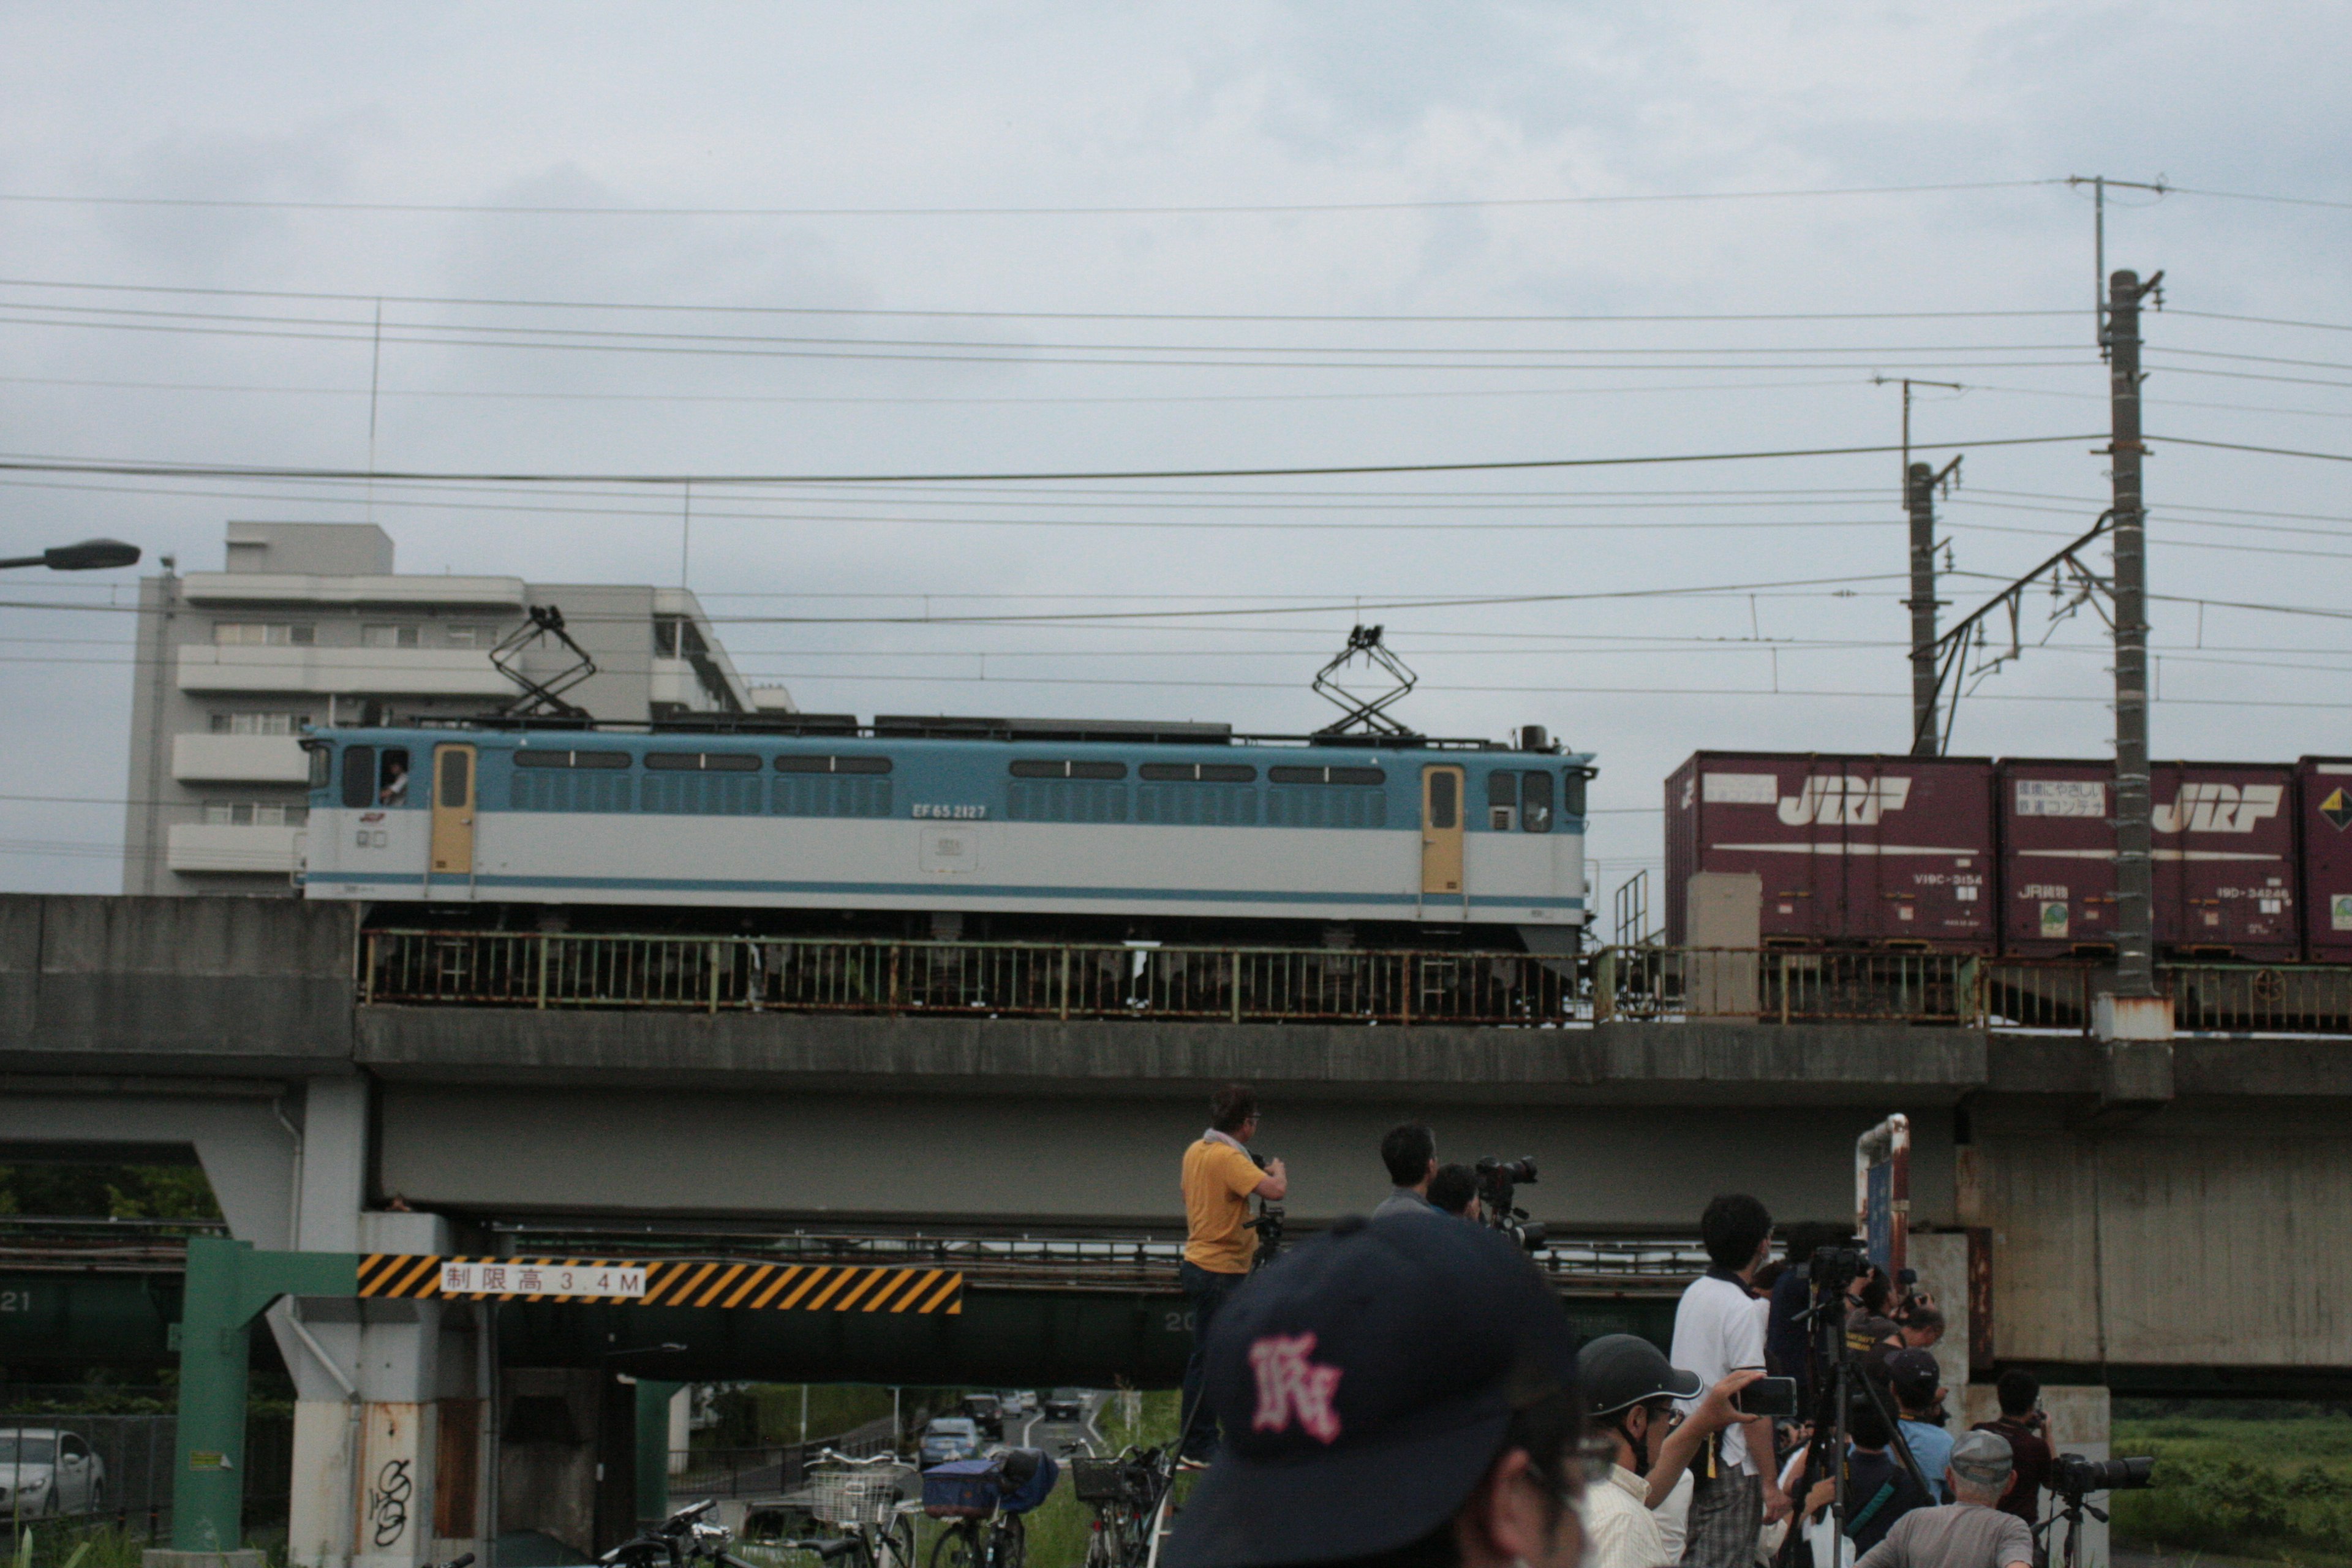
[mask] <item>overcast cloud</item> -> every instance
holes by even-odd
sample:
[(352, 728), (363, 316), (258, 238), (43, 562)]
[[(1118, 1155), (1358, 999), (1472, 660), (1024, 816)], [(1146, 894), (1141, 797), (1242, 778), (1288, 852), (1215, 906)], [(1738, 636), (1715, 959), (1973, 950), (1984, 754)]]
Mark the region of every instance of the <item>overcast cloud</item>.
[[(16, 455), (364, 467), (374, 298), (385, 297), (374, 458), (385, 469), (688, 474), (1178, 468), (1631, 456), (1874, 445), (1896, 436), (1900, 374), (1969, 386), (1920, 392), (1922, 443), (2092, 434), (2105, 426), (2087, 195), (2046, 184), (1876, 195), (1242, 214), (712, 216), (206, 208), (0, 200), (0, 449)], [(2343, 5), (0, 5), (0, 195), (637, 209), (1192, 207), (1798, 191), (2046, 180), (2075, 174), (2347, 203), (2352, 34)], [(1346, 636), (1350, 610), (1106, 626), (780, 624), (758, 617), (1192, 609), (1856, 580), (1706, 598), (1367, 611), (1424, 677), (1404, 714), (1432, 733), (1495, 735), (1536, 721), (1601, 757), (1593, 847), (1606, 888), (1656, 856), (1658, 781), (1694, 748), (1902, 750), (1908, 724), (1898, 461), (1886, 456), (1482, 475), (887, 491), (698, 486), (688, 575), (743, 668), (816, 710), (1214, 718), (1292, 733), (1324, 721), (1307, 679)], [(2149, 469), (2154, 592), (2331, 612), (2328, 616), (2159, 603), (2158, 754), (2257, 758), (2352, 750), (2352, 505), (2342, 464), (2159, 445)], [(2153, 435), (2352, 452), (2352, 332), (2195, 318), (2188, 310), (2352, 324), (2352, 209), (2126, 192), (2110, 204), (2109, 265), (2166, 270), (2168, 314), (2149, 318)], [(228, 519), (380, 521), (409, 570), (675, 583), (681, 570), (677, 487), (557, 494), (16, 475), (0, 518), (8, 553), (102, 532), (212, 571)], [(130, 616), (0, 607), (10, 734), (0, 775), (0, 886), (100, 890), (119, 886), (119, 809), (26, 797), (123, 795)], [(2082, 441), (1970, 450), (1947, 520), (1962, 606), (2087, 526), (2104, 503), (2104, 462)], [(2100, 755), (2109, 744), (2106, 663), (2087, 615), (1962, 705), (1956, 751)], [(535, 309), (478, 300), (832, 310), (1402, 316), (1394, 321), (1137, 321)], [(706, 334), (688, 353), (415, 342), (463, 326)], [(1465, 322), (1431, 316), (1813, 315), (1873, 310), (1886, 320)], [(11, 601), (105, 602), (104, 584), (14, 574)], [(74, 290), (97, 283), (350, 295), (346, 300)]]

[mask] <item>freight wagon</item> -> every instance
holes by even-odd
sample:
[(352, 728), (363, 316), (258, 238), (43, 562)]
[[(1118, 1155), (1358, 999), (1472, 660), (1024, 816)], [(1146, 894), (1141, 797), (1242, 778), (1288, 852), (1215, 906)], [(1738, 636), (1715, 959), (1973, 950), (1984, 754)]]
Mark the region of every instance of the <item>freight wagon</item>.
[(2301, 906), (2305, 955), (2314, 962), (2352, 963), (2352, 759), (2305, 757), (2296, 765), (2297, 831), (2301, 847)]
[[(1700, 752), (1671, 774), (1664, 789), (1667, 941), (1692, 944), (1690, 877), (1700, 872), (1754, 877), (1759, 939), (1767, 946), (1937, 950), (2026, 957), (2111, 955), (2116, 936), (2113, 763), (2099, 760), (1942, 759), (1837, 754)], [(2307, 757), (2296, 764), (2165, 762), (2152, 766), (2154, 930), (2160, 957), (2179, 960), (2352, 963), (2352, 760)]]
[(1690, 876), (1701, 872), (1754, 875), (1761, 902), (1758, 927), (1764, 946), (1841, 945), (1990, 952), (1998, 941), (1993, 900), (1995, 836), (1990, 761), (1862, 755), (1701, 752), (1665, 782), (1667, 942), (1685, 946), (1691, 942)]
[[(2300, 956), (2293, 767), (2272, 764), (2159, 763), (2151, 765), (2154, 933), (2160, 956), (2290, 963)], [(2016, 956), (2105, 955), (2113, 952), (2116, 912), (2116, 841), (2112, 763), (2007, 759), (1999, 765), (2004, 952)]]

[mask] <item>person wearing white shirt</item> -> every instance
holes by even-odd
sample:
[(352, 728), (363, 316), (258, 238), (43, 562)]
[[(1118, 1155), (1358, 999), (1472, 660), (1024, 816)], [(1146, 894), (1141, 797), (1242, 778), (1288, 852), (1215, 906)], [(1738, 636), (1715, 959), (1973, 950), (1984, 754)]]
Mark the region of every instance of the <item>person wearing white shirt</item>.
[[(1702, 1215), (1700, 1229), (1712, 1267), (1686, 1289), (1677, 1307), (1671, 1354), (1672, 1364), (1694, 1373), (1702, 1388), (1718, 1383), (1736, 1372), (1764, 1370), (1764, 1324), (1748, 1284), (1769, 1255), (1772, 1221), (1763, 1204), (1748, 1194), (1715, 1197)], [(1682, 1563), (1696, 1568), (1750, 1568), (1761, 1526), (1787, 1516), (1790, 1506), (1778, 1478), (1770, 1418), (1759, 1416), (1735, 1422), (1693, 1465), (1695, 1486)], [(1686, 1412), (1696, 1413), (1696, 1396), (1676, 1400)]]
[[(1589, 1480), (1582, 1511), (1588, 1544), (1587, 1568), (1662, 1568), (1675, 1562), (1655, 1510), (1687, 1476), (1687, 1464), (1703, 1441), (1734, 1419), (1733, 1395), (1762, 1373), (1744, 1371), (1706, 1390), (1695, 1375), (1675, 1368), (1654, 1346), (1633, 1334), (1614, 1334), (1594, 1340), (1579, 1353), (1577, 1377), (1593, 1423), (1613, 1450), (1609, 1472)], [(1671, 1419), (1676, 1397), (1696, 1398), (1695, 1412), (1677, 1426)]]

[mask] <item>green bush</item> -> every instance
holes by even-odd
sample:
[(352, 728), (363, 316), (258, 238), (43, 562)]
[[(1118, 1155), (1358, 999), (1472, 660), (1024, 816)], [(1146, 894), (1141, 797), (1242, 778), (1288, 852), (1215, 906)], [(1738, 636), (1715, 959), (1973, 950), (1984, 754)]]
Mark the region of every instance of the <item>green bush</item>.
[(2178, 1549), (2278, 1557), (2304, 1563), (2352, 1563), (2352, 1421), (2332, 1415), (2265, 1421), (2168, 1415), (2154, 1420), (2116, 1424), (2114, 1452), (2154, 1454), (2158, 1461), (2150, 1489), (2113, 1495), (2114, 1526), (2118, 1538)]

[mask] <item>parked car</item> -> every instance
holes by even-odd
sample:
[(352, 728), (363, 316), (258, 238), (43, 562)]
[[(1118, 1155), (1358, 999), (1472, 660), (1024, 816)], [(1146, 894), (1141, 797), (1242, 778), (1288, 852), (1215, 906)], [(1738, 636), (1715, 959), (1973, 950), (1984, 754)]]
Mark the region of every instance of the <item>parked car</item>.
[(947, 1416), (931, 1419), (924, 1427), (919, 1440), (919, 1456), (923, 1467), (980, 1457), (982, 1436), (977, 1423), (968, 1416)]
[(1038, 1395), (1034, 1390), (1006, 1390), (999, 1394), (1001, 1404), (1008, 1415), (1032, 1415), (1037, 1413), (1039, 1406)]
[(1005, 1413), (999, 1399), (992, 1394), (977, 1393), (965, 1394), (961, 1402), (962, 1414), (975, 1423), (983, 1436), (994, 1439), (1003, 1439)]
[(0, 1510), (19, 1516), (88, 1513), (102, 1508), (105, 1493), (104, 1462), (80, 1436), (58, 1428), (0, 1428)]
[(1084, 1390), (1074, 1388), (1055, 1388), (1045, 1395), (1043, 1404), (1043, 1414), (1045, 1419), (1055, 1421), (1076, 1421), (1084, 1419), (1087, 1407), (1087, 1395)]

